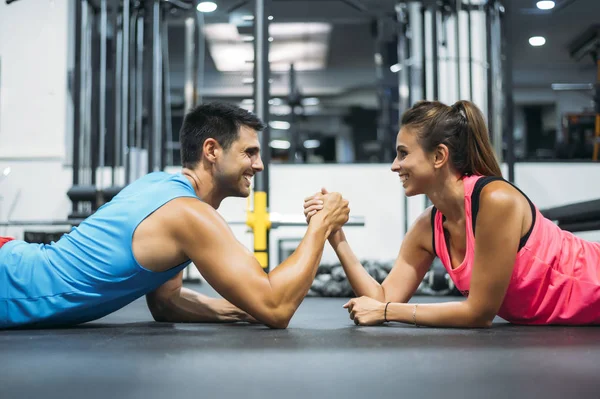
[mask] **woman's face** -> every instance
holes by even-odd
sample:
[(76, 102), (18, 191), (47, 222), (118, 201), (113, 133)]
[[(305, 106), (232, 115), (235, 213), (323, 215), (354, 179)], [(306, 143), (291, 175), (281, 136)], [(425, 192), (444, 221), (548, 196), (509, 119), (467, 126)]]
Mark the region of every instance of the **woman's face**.
[(401, 181), (407, 196), (412, 196), (425, 193), (427, 188), (433, 183), (435, 172), (433, 155), (425, 153), (417, 139), (417, 136), (410, 128), (402, 127), (397, 135), (396, 146), (396, 157), (392, 165), (391, 170), (399, 175)]

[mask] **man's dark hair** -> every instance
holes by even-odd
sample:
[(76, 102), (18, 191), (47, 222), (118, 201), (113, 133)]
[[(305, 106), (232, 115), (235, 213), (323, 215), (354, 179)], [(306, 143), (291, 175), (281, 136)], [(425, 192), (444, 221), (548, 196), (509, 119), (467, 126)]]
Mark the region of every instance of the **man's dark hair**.
[(206, 139), (211, 138), (215, 139), (224, 150), (229, 149), (234, 141), (238, 138), (240, 126), (246, 126), (260, 132), (266, 127), (262, 121), (254, 114), (233, 104), (218, 102), (213, 102), (200, 105), (190, 110), (185, 116), (180, 133), (181, 155), (183, 167), (194, 168), (200, 160), (202, 152), (203, 145)]

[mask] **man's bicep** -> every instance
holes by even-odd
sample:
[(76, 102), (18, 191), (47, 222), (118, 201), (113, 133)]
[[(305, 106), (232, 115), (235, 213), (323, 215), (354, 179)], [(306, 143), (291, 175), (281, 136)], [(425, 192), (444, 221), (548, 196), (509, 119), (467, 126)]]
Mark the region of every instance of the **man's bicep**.
[(190, 224), (190, 231), (184, 233), (183, 248), (186, 255), (190, 258), (206, 281), (223, 297), (233, 304), (254, 316), (259, 318), (269, 306), (270, 291), (271, 287), (267, 276), (254, 256), (238, 241), (229, 227), (223, 219), (215, 213), (193, 215), (186, 224)]

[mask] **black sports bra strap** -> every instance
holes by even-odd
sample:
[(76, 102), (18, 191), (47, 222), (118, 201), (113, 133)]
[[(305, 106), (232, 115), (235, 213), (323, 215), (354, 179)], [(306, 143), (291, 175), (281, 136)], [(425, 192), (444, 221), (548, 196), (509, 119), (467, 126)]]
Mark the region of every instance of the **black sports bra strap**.
[(523, 248), (531, 234), (536, 221), (536, 216), (535, 207), (531, 200), (515, 185), (501, 177), (495, 176), (487, 176), (481, 178), (476, 182), (471, 196), (472, 224), (472, 228), (473, 234), (475, 234), (477, 214), (479, 210), (480, 196), (482, 189), (488, 184), (494, 181), (503, 181), (511, 185), (525, 197), (530, 205), (530, 207), (532, 214), (532, 223), (530, 228), (526, 234), (520, 239), (519, 250)]
[(435, 243), (435, 218), (437, 211), (436, 207), (434, 206), (432, 207), (431, 216), (432, 236), (432, 246), (434, 255), (437, 256), (436, 248)]

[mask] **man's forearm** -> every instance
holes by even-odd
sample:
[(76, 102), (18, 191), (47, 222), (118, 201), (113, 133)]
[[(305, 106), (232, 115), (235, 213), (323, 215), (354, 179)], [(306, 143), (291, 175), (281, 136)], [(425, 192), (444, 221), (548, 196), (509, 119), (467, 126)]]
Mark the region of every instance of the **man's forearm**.
[(380, 301), (385, 301), (384, 291), (381, 286), (366, 270), (355, 255), (350, 247), (342, 230), (341, 229), (330, 236), (329, 241), (340, 261), (350, 284), (354, 292), (357, 297), (363, 296), (367, 296)]
[(248, 319), (248, 315), (224, 299), (216, 298), (212, 298), (189, 289), (182, 287), (178, 295), (174, 295), (167, 301), (160, 305), (160, 310), (155, 317), (160, 321), (169, 322), (187, 322), (191, 323), (198, 322), (231, 322), (244, 321)]
[(282, 318), (289, 320), (308, 292), (315, 277), (318, 267), (320, 263), (326, 238), (330, 232), (326, 225), (316, 219), (309, 227), (305, 236), (296, 250), (292, 255), (273, 270), (269, 275), (269, 279), (272, 289), (272, 293), (275, 305), (282, 314)]

